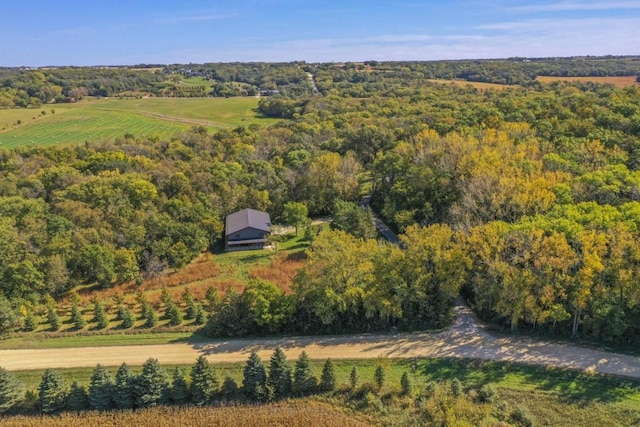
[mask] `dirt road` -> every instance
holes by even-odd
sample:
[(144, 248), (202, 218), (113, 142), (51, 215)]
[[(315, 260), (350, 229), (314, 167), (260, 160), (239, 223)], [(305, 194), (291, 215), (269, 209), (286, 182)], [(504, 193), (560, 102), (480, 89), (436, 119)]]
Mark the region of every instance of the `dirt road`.
[(393, 358), (426, 357), (460, 357), (554, 366), (640, 378), (640, 357), (617, 354), (565, 344), (549, 343), (514, 337), (496, 338), (485, 332), (473, 313), (460, 302), (456, 305), (457, 319), (453, 326), (447, 330), (436, 334), (398, 334), (312, 337), (253, 340), (213, 340), (209, 343), (195, 344), (182, 343), (162, 345), (95, 347), (62, 349), (0, 350), (0, 366), (10, 370), (77, 367), (92, 367), (99, 363), (105, 366), (114, 366), (125, 362), (131, 365), (141, 365), (148, 357), (155, 357), (163, 364), (192, 364), (200, 354), (205, 354), (211, 362), (226, 362), (245, 361), (251, 351), (256, 350), (265, 361), (276, 346), (281, 346), (289, 358), (296, 358), (303, 349), (314, 359), (353, 359), (386, 357)]

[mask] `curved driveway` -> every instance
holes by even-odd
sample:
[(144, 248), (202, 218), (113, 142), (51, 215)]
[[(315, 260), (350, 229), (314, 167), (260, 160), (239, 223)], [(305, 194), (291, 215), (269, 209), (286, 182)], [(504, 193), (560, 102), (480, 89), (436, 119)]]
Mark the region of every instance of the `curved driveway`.
[(410, 334), (356, 335), (244, 340), (213, 340), (208, 343), (97, 347), (83, 347), (79, 348), (0, 350), (0, 366), (10, 370), (82, 367), (92, 367), (99, 363), (105, 366), (115, 366), (125, 362), (133, 366), (140, 365), (149, 357), (157, 358), (162, 364), (192, 364), (200, 354), (205, 354), (212, 363), (245, 361), (252, 350), (258, 351), (263, 360), (268, 360), (274, 347), (281, 346), (289, 358), (296, 358), (303, 349), (314, 359), (339, 359), (437, 357), (473, 358), (552, 366), (640, 378), (640, 357), (613, 353), (566, 344), (545, 342), (516, 337), (496, 338), (485, 332), (473, 313), (460, 301), (456, 306), (457, 318), (453, 326), (442, 332), (433, 334), (419, 333)]

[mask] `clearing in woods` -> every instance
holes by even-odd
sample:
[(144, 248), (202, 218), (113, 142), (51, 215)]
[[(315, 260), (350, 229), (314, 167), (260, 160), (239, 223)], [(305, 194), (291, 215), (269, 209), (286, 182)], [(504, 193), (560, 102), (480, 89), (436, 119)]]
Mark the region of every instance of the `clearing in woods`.
[(628, 87), (640, 87), (640, 82), (637, 82), (637, 76), (600, 76), (578, 77), (567, 77), (545, 76), (538, 76), (537, 80), (543, 83), (562, 82), (591, 82), (596, 83), (611, 84), (619, 88)]
[(0, 148), (11, 148), (24, 146), (64, 144), (120, 137), (127, 133), (137, 137), (156, 137), (166, 139), (181, 131), (185, 131), (196, 125), (203, 125), (211, 131), (221, 128), (258, 123), (270, 124), (277, 120), (261, 118), (256, 111), (259, 99), (252, 97), (242, 98), (153, 98), (131, 99), (91, 99), (72, 104), (47, 104), (36, 108), (0, 110)]

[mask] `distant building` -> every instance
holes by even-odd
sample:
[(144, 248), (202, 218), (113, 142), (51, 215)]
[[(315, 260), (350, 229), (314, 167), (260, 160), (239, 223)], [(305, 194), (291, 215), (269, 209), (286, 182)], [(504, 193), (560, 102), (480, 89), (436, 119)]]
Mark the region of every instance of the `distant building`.
[(267, 243), (271, 225), (270, 218), (268, 213), (252, 209), (245, 209), (226, 216), (225, 239), (225, 251), (232, 251), (259, 249), (263, 249)]

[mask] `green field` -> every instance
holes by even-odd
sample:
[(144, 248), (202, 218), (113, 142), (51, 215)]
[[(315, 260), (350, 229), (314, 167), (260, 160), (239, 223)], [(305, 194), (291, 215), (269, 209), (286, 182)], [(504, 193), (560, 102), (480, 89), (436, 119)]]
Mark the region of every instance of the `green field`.
[(0, 148), (10, 148), (33, 145), (48, 145), (76, 143), (123, 136), (128, 133), (138, 137), (158, 137), (166, 140), (178, 132), (187, 130), (196, 125), (202, 125), (213, 131), (220, 128), (258, 123), (271, 124), (276, 120), (260, 118), (255, 111), (258, 103), (258, 98), (146, 98), (144, 99), (92, 99), (73, 104), (55, 104), (43, 106), (36, 109), (14, 109), (0, 110)]

